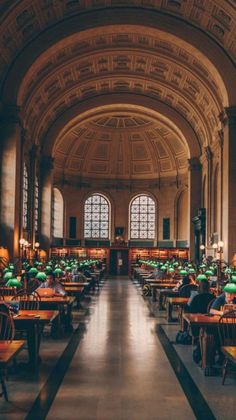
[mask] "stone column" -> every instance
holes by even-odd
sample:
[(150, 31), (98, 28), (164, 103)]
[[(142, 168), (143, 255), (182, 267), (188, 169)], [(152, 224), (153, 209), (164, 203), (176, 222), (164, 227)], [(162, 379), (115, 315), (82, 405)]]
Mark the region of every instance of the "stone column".
[(195, 259), (195, 244), (194, 225), (192, 222), (192, 218), (198, 215), (198, 210), (201, 206), (201, 189), (202, 167), (200, 162), (198, 158), (191, 158), (187, 161), (189, 162), (188, 175), (188, 181), (189, 189), (188, 187), (189, 198), (188, 203), (189, 201), (189, 218), (188, 216), (189, 224), (189, 235), (188, 235), (190, 255), (190, 259)]
[(226, 108), (226, 112), (228, 119), (224, 128), (223, 151), (223, 220), (222, 239), (224, 243), (223, 256), (225, 260), (230, 262), (236, 250), (236, 106), (232, 107)]
[(1, 193), (0, 212), (1, 234), (1, 245), (7, 248), (11, 259), (13, 259), (19, 256), (19, 238), (21, 226), (21, 172), (22, 150), (22, 130), (19, 115), (19, 109), (14, 106), (8, 106), (3, 108), (0, 117), (0, 133), (1, 155), (1, 172), (0, 183)]
[(49, 253), (51, 242), (51, 231), (52, 209), (52, 195), (53, 173), (53, 159), (49, 156), (43, 156), (41, 162), (41, 183), (40, 181), (41, 189), (41, 230), (40, 243), (40, 247)]
[(30, 169), (29, 167), (30, 173), (31, 184), (30, 199), (30, 207), (29, 205), (30, 213), (30, 230), (31, 236), (30, 240), (33, 246), (35, 242), (35, 223), (34, 219), (35, 199), (35, 187), (36, 167), (36, 163), (38, 148), (36, 145), (33, 145), (30, 151)]
[(213, 155), (210, 147), (208, 146), (206, 147), (205, 148), (205, 155), (207, 163), (207, 179), (206, 177), (207, 183), (207, 196), (206, 200), (207, 204), (206, 213), (206, 218), (207, 222), (206, 224), (207, 234), (206, 238), (210, 235), (207, 233), (212, 232), (213, 226), (212, 228), (213, 222), (213, 205), (212, 182), (212, 157)]

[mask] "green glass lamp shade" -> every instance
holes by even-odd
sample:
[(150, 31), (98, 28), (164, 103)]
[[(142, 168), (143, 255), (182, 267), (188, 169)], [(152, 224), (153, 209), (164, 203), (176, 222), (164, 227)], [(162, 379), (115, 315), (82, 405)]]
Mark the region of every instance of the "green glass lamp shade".
[(169, 269), (168, 267), (168, 272), (171, 273), (175, 273), (175, 269), (171, 267)]
[(180, 264), (178, 267), (178, 270), (184, 269), (183, 268)]
[(13, 278), (13, 272), (11, 271), (6, 272), (3, 276), (4, 281), (5, 280), (9, 280), (9, 279)]
[(12, 272), (13, 270), (8, 267), (7, 267), (3, 270), (3, 274), (6, 274), (8, 272)]
[(181, 269), (179, 272), (180, 275), (182, 276), (186, 276), (188, 273), (185, 269)]
[(196, 270), (193, 268), (189, 268), (189, 273), (192, 274), (196, 274)]
[(72, 267), (68, 266), (66, 266), (65, 269), (66, 272), (71, 272), (72, 271)]
[(38, 272), (36, 276), (36, 279), (39, 279), (41, 281), (45, 281), (47, 276), (47, 274), (43, 272)]
[(57, 278), (58, 277), (62, 274), (63, 270), (62, 272), (61, 267), (60, 269), (59, 267), (54, 270), (54, 274)]
[(162, 271), (166, 271), (166, 268), (164, 264), (161, 268), (160, 266), (160, 270)]
[(206, 268), (206, 264), (201, 264), (200, 263), (199, 268), (202, 268), (200, 269)]
[(232, 272), (231, 268), (227, 267), (225, 269), (225, 273), (228, 274), (230, 274)]
[(208, 269), (208, 270), (205, 271), (205, 275), (208, 276), (213, 276), (214, 275), (213, 271)]
[(178, 262), (174, 262), (173, 265), (174, 266), (176, 267), (180, 264)]
[(234, 273), (231, 277), (231, 281), (232, 283), (236, 283), (236, 276)]
[(199, 274), (196, 279), (198, 281), (204, 281), (208, 280), (206, 275), (204, 274)]
[(28, 272), (28, 274), (32, 277), (36, 276), (38, 272), (37, 268), (36, 267), (32, 267)]
[(229, 293), (236, 293), (236, 284), (234, 283), (229, 283), (224, 287), (223, 291)]
[(15, 268), (13, 264), (9, 264), (9, 268), (10, 270), (14, 270), (14, 268)]
[(76, 269), (78, 267), (77, 264), (72, 264), (71, 267), (72, 269)]
[(19, 289), (22, 287), (22, 283), (18, 280), (15, 278), (11, 278), (11, 280), (10, 278), (6, 284), (6, 286), (11, 287), (15, 287)]

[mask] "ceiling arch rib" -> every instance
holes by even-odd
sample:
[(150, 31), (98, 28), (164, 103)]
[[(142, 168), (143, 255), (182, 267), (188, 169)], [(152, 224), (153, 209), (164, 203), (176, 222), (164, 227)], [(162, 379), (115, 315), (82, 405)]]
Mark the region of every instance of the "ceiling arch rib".
[[(4, 75), (11, 64), (15, 61), (15, 65), (5, 82), (4, 97), (10, 87), (10, 99), (14, 96), (13, 91), (17, 92), (17, 85), (25, 72), (28, 62), (18, 53), (22, 50), (23, 54), (32, 53), (32, 61), (34, 61), (36, 54), (46, 49), (52, 44), (53, 40), (63, 38), (73, 32), (77, 32), (79, 27), (81, 31), (89, 27), (105, 24), (126, 23), (144, 23), (149, 27), (166, 28), (170, 34), (175, 33), (178, 37), (191, 43), (212, 60), (216, 65), (220, 75), (222, 66), (229, 87), (228, 91), (231, 96), (230, 81), (230, 74), (236, 69), (231, 65), (236, 56), (236, 45), (234, 41), (236, 22), (235, 6), (232, 0), (201, 2), (164, 1), (159, 4), (154, 0), (149, 0), (147, 6), (143, 0), (131, 1), (136, 10), (134, 14), (129, 1), (122, 1), (122, 5), (105, 0), (93, 3), (89, 0), (66, 2), (50, 2), (31, 0), (22, 0), (10, 8), (1, 16), (5, 19), (1, 22), (0, 32), (2, 30), (0, 72)], [(24, 69), (18, 66), (18, 56), (24, 63)]]
[[(18, 99), (26, 116), (26, 127), (34, 130), (33, 137), (43, 136), (49, 124), (62, 112), (76, 101), (94, 95), (115, 91), (130, 91), (152, 96), (157, 98), (177, 109), (192, 124), (202, 143), (208, 144), (211, 140), (213, 131), (218, 128), (218, 116), (222, 110), (223, 97), (217, 83), (203, 64), (197, 61), (194, 55), (187, 50), (168, 41), (163, 38), (146, 37), (149, 43), (145, 51), (138, 44), (140, 33), (123, 33), (122, 35), (127, 41), (122, 50), (119, 41), (116, 46), (118, 50), (111, 49), (111, 44), (118, 35), (110, 28), (111, 33), (101, 36), (84, 39), (80, 48), (86, 46), (87, 50), (78, 56), (73, 56), (75, 50), (79, 51), (78, 43), (69, 44), (68, 50), (60, 49), (51, 56), (49, 51), (37, 60), (26, 76), (22, 84)], [(104, 53), (100, 46), (105, 44), (109, 51)], [(41, 129), (35, 125), (39, 123), (41, 117)], [(136, 44), (136, 50), (130, 49)], [(63, 56), (63, 62), (59, 62)], [(102, 39), (103, 43), (97, 42)], [(154, 55), (154, 45), (156, 49)], [(45, 117), (40, 116), (44, 113)]]
[(127, 75), (109, 76), (88, 81), (66, 91), (59, 91), (56, 97), (52, 101), (47, 104), (38, 96), (31, 106), (26, 116), (25, 126), (33, 135), (31, 136), (41, 141), (47, 130), (48, 126), (76, 102), (84, 101), (88, 98), (101, 96), (107, 93), (120, 93), (127, 94), (132, 93), (157, 99), (177, 110), (190, 123), (197, 134), (203, 147), (212, 142), (212, 133), (219, 128), (219, 122), (218, 117), (220, 110), (216, 108), (211, 108), (212, 104), (209, 97), (203, 95), (200, 102), (197, 104), (190, 95), (170, 84), (161, 80), (149, 80), (127, 73)]
[(195, 132), (187, 121), (176, 110), (156, 99), (141, 95), (126, 93), (125, 94), (119, 93), (114, 94), (110, 93), (109, 94), (95, 97), (91, 97), (79, 103), (74, 104), (74, 106), (64, 112), (59, 118), (54, 121), (45, 135), (41, 146), (45, 155), (52, 155), (56, 142), (60, 137), (68, 132), (77, 124), (88, 121), (98, 116), (102, 115), (109, 110), (119, 110), (121, 113), (127, 110), (133, 114), (148, 115), (149, 119), (154, 121), (159, 120), (168, 127), (187, 145), (188, 151), (188, 158), (193, 157), (199, 157), (201, 154), (201, 149), (199, 141)]

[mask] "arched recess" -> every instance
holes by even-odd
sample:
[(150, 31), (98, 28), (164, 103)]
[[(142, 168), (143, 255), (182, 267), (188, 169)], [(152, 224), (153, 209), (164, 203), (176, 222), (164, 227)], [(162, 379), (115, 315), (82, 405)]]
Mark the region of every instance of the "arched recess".
[(61, 115), (52, 125), (46, 134), (44, 138), (42, 146), (45, 155), (53, 156), (53, 150), (57, 139), (81, 121), (91, 118), (91, 116), (96, 116), (105, 112), (113, 107), (120, 107), (122, 109), (128, 109), (146, 113), (152, 118), (156, 119), (160, 119), (176, 131), (188, 147), (189, 158), (194, 157), (199, 157), (201, 154), (201, 148), (196, 134), (189, 123), (175, 110), (162, 102), (152, 98), (141, 95), (131, 94), (122, 94), (119, 93), (115, 94), (99, 95), (95, 98), (90, 98), (75, 105)]
[(54, 187), (53, 190), (52, 211), (52, 234), (53, 238), (63, 238), (64, 234), (64, 201), (63, 196), (60, 190), (56, 187)]
[(176, 237), (177, 241), (186, 241), (188, 240), (189, 232), (189, 222), (188, 218), (189, 213), (188, 206), (189, 208), (188, 197), (188, 190), (186, 187), (185, 189), (181, 191), (176, 200), (176, 231)]
[(219, 209), (220, 203), (220, 188), (219, 169), (219, 165), (217, 164), (215, 168), (213, 179), (213, 232), (218, 232), (219, 234), (220, 218), (220, 207)]

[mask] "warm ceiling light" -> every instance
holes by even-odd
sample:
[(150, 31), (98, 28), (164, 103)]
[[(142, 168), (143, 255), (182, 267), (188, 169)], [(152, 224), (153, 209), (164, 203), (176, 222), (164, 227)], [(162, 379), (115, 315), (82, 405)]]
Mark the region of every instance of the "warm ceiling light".
[(205, 245), (203, 244), (201, 244), (200, 247), (201, 250), (204, 250), (205, 249)]
[(224, 242), (223, 241), (219, 241), (218, 244), (218, 245), (221, 249), (224, 245)]
[(213, 248), (215, 249), (219, 248), (218, 247), (217, 243), (213, 243)]

